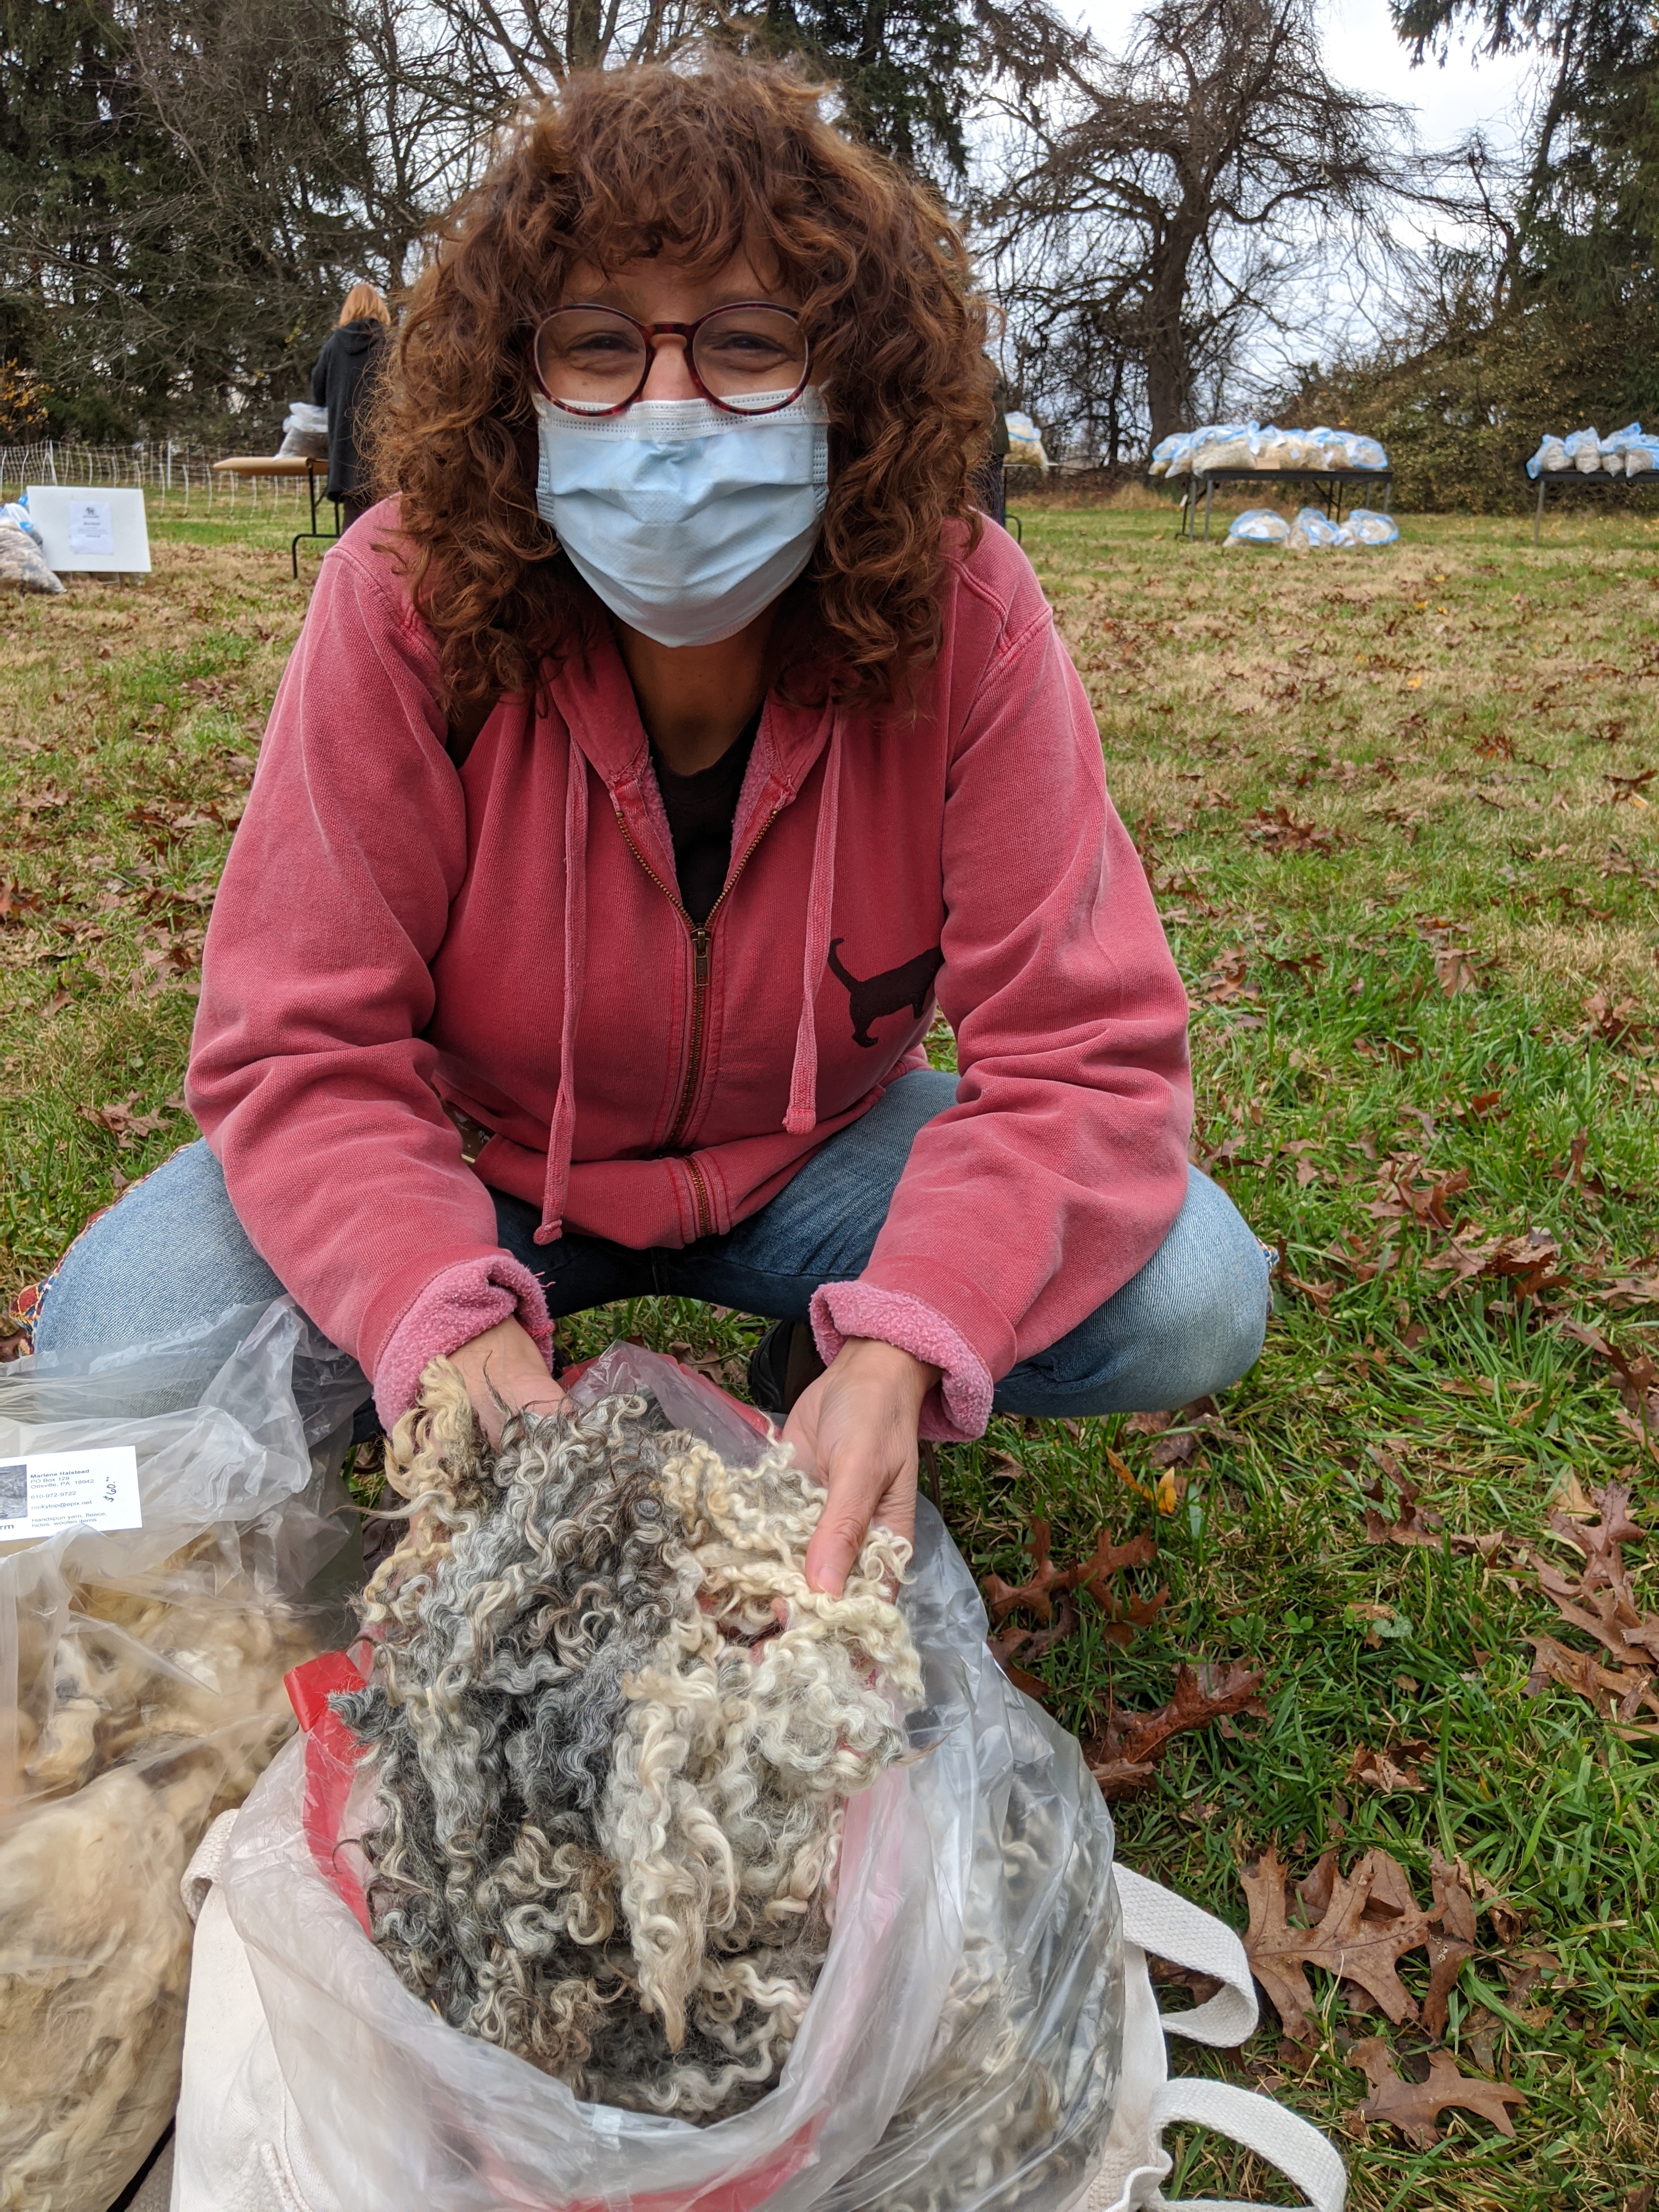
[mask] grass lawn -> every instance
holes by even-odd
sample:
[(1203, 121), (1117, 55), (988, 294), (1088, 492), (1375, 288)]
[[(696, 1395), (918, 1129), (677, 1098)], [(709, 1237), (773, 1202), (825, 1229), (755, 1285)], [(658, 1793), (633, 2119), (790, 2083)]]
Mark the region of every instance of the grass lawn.
[[(1486, 1909), (1450, 1998), (1443, 2041), (1463, 2069), (1523, 2091), (1513, 2140), (1455, 2110), (1426, 2148), (1357, 2112), (1370, 2087), (1350, 2052), (1382, 2033), (1409, 2078), (1437, 2039), (1318, 1970), (1313, 2034), (1295, 2045), (1267, 2024), (1239, 2056), (1175, 2052), (1280, 2095), (1334, 2135), (1351, 2162), (1354, 2205), (1610, 2212), (1659, 2164), (1659, 1843), (1650, 1808), (1656, 1747), (1559, 1681), (1528, 1694), (1534, 1635), (1591, 1653), (1540, 1589), (1539, 1569), (1580, 1565), (1546, 1514), (1589, 1522), (1594, 1487), (1629, 1482), (1638, 1522), (1659, 1513), (1659, 1472), (1639, 1356), (1659, 1352), (1659, 520), (1559, 509), (1534, 553), (1528, 520), (1407, 519), (1396, 549), (1302, 557), (1176, 544), (1164, 513), (1027, 506), (1024, 536), (1098, 709), (1110, 782), (1146, 859), (1193, 1000), (1200, 1158), (1285, 1256), (1265, 1357), (1222, 1404), (1160, 1434), (1146, 1421), (995, 1422), (983, 1444), (940, 1454), (945, 1515), (977, 1571), (1021, 1579), (1032, 1517), (1049, 1518), (1058, 1559), (1150, 1528), (1159, 1558), (1128, 1581), (1169, 1602), (1122, 1650), (1090, 1603), (1079, 1629), (1030, 1661), (1065, 1721), (1088, 1734), (1108, 1692), (1121, 1707), (1161, 1704), (1178, 1662), (1261, 1665), (1266, 1712), (1175, 1741), (1151, 1791), (1117, 1808), (1123, 1856), (1243, 1926), (1239, 1868), (1272, 1844), (1297, 1874), (1383, 1846), (1427, 1905), (1431, 1854), (1463, 1861)], [(153, 518), (157, 570), (144, 588), (85, 585), (1, 610), (0, 816), (0, 1295), (40, 1274), (88, 1215), (191, 1132), (177, 1104), (206, 909), (307, 588), (289, 580), (285, 514)], [(739, 1377), (754, 1323), (676, 1303), (611, 1310), (567, 1332), (574, 1351), (634, 1333)], [(1276, 2194), (1266, 2172), (1185, 2130), (1170, 2193)], [(1659, 1536), (1626, 1549), (1640, 1595)], [(1428, 1961), (1416, 1950), (1402, 1973), (1420, 1998)], [(1621, 1379), (1587, 1331), (1626, 1358)]]

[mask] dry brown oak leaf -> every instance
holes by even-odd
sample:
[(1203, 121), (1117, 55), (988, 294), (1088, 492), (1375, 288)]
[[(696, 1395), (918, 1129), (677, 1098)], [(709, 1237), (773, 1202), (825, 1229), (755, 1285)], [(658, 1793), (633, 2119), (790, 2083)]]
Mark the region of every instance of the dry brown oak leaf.
[[(1430, 1917), (1418, 1906), (1399, 1864), (1386, 1852), (1368, 1851), (1345, 1878), (1328, 1869), (1329, 1890), (1317, 1923), (1310, 1927), (1291, 1926), (1287, 1919), (1286, 1869), (1271, 1845), (1257, 1863), (1239, 1870), (1249, 1907), (1249, 1925), (1243, 1942), (1252, 1970), (1277, 2008), (1285, 2033), (1292, 2041), (1307, 2041), (1316, 2032), (1309, 2012), (1313, 2001), (1304, 1969), (1311, 1964), (1360, 1986), (1395, 2024), (1419, 2019), (1417, 2005), (1397, 1976), (1397, 1963), (1406, 1953), (1426, 1943), (1432, 1933)], [(1323, 1886), (1310, 1883), (1303, 1902), (1317, 1911)], [(1373, 1901), (1384, 1910), (1367, 1914)]]
[(1264, 1677), (1261, 1671), (1240, 1662), (1220, 1668), (1177, 1668), (1175, 1695), (1163, 1706), (1150, 1711), (1124, 1711), (1109, 1700), (1104, 1723), (1084, 1744), (1085, 1757), (1108, 1801), (1136, 1794), (1154, 1781), (1158, 1759), (1176, 1733), (1205, 1727), (1240, 1712), (1266, 1713), (1259, 1694)]
[(1024, 1547), (1032, 1556), (1032, 1573), (1018, 1586), (993, 1573), (981, 1584), (992, 1621), (999, 1628), (1011, 1613), (1024, 1608), (1047, 1625), (1041, 1632), (1023, 1628), (1006, 1629), (988, 1639), (992, 1653), (1016, 1688), (1039, 1703), (1049, 1695), (1045, 1683), (1015, 1662), (1018, 1655), (1035, 1659), (1074, 1632), (1082, 1621), (1073, 1593), (1082, 1589), (1095, 1598), (1108, 1616), (1099, 1631), (1108, 1642), (1127, 1646), (1136, 1629), (1154, 1619), (1169, 1598), (1167, 1586), (1148, 1599), (1132, 1598), (1120, 1604), (1111, 1579), (1124, 1568), (1149, 1565), (1156, 1556), (1156, 1541), (1146, 1533), (1123, 1545), (1113, 1545), (1107, 1531), (1098, 1532), (1091, 1554), (1067, 1568), (1058, 1568), (1051, 1556), (1051, 1526), (1046, 1519), (1035, 1519)]
[(1365, 2072), (1373, 2091), (1359, 2109), (1362, 2118), (1395, 2127), (1416, 2149), (1427, 2149), (1438, 2140), (1437, 2118), (1446, 2107), (1457, 2107), (1488, 2119), (1505, 2136), (1512, 2137), (1515, 2130), (1509, 2107), (1526, 2102), (1523, 2094), (1503, 2083), (1464, 2075), (1449, 2053), (1440, 2049), (1429, 2055), (1429, 2077), (1421, 2083), (1407, 2082), (1395, 2070), (1386, 2043), (1373, 2036), (1355, 2043), (1346, 2054), (1347, 2063)]
[(1631, 1516), (1629, 1486), (1611, 1482), (1590, 1494), (1599, 1518), (1585, 1526), (1558, 1509), (1547, 1516), (1552, 1532), (1582, 1555), (1584, 1564), (1577, 1577), (1567, 1575), (1546, 1560), (1536, 1563), (1540, 1583), (1564, 1620), (1601, 1644), (1619, 1664), (1613, 1668), (1548, 1636), (1532, 1637), (1534, 1663), (1526, 1689), (1534, 1696), (1554, 1680), (1590, 1701), (1628, 1737), (1650, 1736), (1658, 1732), (1650, 1721), (1633, 1727), (1644, 1708), (1659, 1716), (1659, 1617), (1640, 1610), (1623, 1556), (1623, 1545), (1647, 1534)]
[(1146, 1533), (1122, 1546), (1114, 1546), (1107, 1531), (1099, 1531), (1091, 1556), (1066, 1569), (1057, 1568), (1051, 1559), (1051, 1524), (1045, 1519), (1034, 1519), (1024, 1548), (1032, 1554), (1032, 1571), (1024, 1583), (1013, 1586), (994, 1573), (984, 1578), (982, 1586), (993, 1626), (1000, 1626), (1011, 1612), (1022, 1607), (1033, 1611), (1045, 1625), (1052, 1620), (1054, 1597), (1084, 1588), (1110, 1612), (1114, 1603), (1109, 1578), (1126, 1567), (1148, 1565), (1156, 1557), (1156, 1543)]

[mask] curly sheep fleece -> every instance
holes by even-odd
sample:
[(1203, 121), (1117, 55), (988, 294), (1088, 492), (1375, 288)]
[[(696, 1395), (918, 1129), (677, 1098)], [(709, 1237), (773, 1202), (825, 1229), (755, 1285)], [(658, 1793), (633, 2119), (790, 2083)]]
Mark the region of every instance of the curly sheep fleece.
[(379, 1639), (370, 1686), (335, 1701), (373, 1763), (377, 1814), (367, 1838), (374, 1939), (409, 1989), (456, 2028), (516, 2052), (588, 2100), (708, 2123), (745, 2108), (777, 2080), (828, 1948), (844, 1804), (905, 1751), (902, 1715), (921, 1694), (917, 1656), (891, 1597), (908, 1555), (903, 1540), (872, 1528), (840, 1599), (808, 1589), (803, 1559), (825, 1496), (779, 1446), (737, 1470), (637, 1395), (507, 1421), (499, 1455), (489, 1454), (455, 1370), (438, 1361), (393, 1441), (393, 1484), (408, 1502), (409, 1531), (366, 1593), (365, 1626)]

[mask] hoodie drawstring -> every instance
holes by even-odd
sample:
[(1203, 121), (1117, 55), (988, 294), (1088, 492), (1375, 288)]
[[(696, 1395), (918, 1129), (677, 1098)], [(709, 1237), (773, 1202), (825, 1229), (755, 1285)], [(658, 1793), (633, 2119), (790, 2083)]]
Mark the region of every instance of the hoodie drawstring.
[(809, 1133), (817, 1127), (817, 1054), (814, 1003), (827, 964), (832, 915), (843, 718), (836, 708), (826, 759), (808, 894), (803, 975), (803, 1000), (795, 1045), (787, 1109), (782, 1127), (793, 1136)]
[(559, 1078), (549, 1135), (541, 1223), (532, 1239), (538, 1247), (556, 1241), (562, 1232), (562, 1212), (568, 1188), (575, 1106), (575, 1041), (585, 975), (587, 812), (586, 762), (576, 743), (569, 740), (564, 825), (564, 932), (563, 990)]

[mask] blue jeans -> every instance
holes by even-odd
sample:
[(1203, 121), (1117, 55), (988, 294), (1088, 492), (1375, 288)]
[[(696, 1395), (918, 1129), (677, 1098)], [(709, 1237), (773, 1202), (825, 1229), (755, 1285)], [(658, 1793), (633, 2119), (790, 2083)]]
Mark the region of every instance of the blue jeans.
[[(866, 1115), (828, 1140), (768, 1206), (727, 1233), (677, 1249), (635, 1250), (574, 1231), (547, 1248), (532, 1243), (537, 1212), (520, 1199), (494, 1193), (500, 1243), (542, 1279), (555, 1316), (643, 1295), (684, 1295), (771, 1318), (805, 1320), (811, 1295), (823, 1282), (854, 1279), (866, 1265), (918, 1128), (954, 1102), (955, 1077), (929, 1070), (902, 1077)], [(1269, 1256), (1218, 1186), (1191, 1169), (1187, 1200), (1164, 1244), (1127, 1285), (1057, 1343), (1019, 1363), (997, 1385), (994, 1404), (1000, 1412), (1054, 1417), (1176, 1408), (1234, 1382), (1261, 1350), (1268, 1308)], [(253, 1249), (232, 1208), (218, 1164), (201, 1140), (184, 1149), (121, 1200), (70, 1249), (43, 1299), (34, 1335), (38, 1350), (114, 1349), (204, 1325), (233, 1304), (269, 1302), (283, 1286)]]

